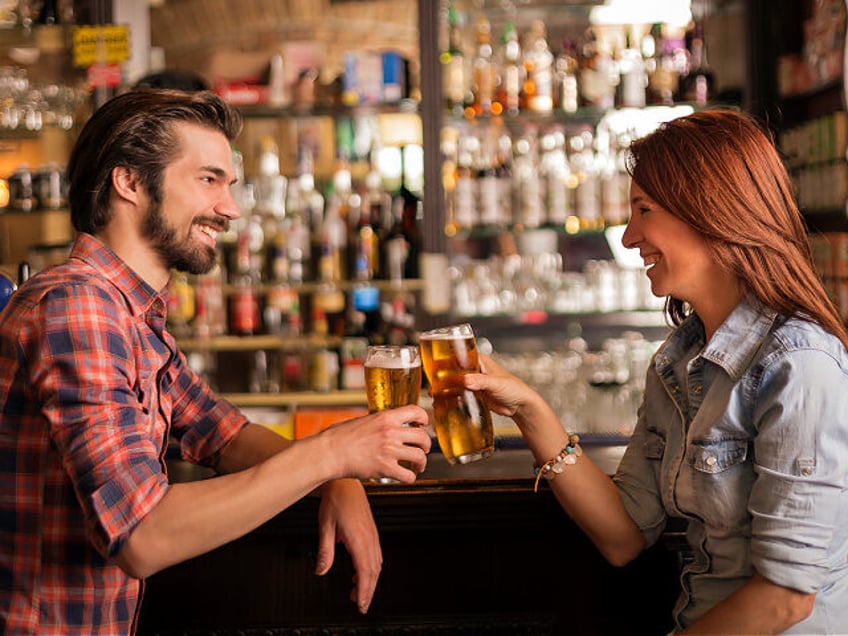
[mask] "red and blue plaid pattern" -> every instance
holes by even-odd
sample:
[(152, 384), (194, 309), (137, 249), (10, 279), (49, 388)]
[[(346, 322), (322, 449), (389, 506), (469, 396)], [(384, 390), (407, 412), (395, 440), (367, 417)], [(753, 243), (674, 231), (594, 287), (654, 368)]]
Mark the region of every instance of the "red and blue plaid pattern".
[(170, 435), (179, 440), (184, 459), (213, 467), (219, 454), (246, 422), (242, 414), (230, 404), (221, 400), (192, 372), (165, 326), (166, 298), (143, 281), (96, 238), (82, 233), (76, 240), (69, 261), (35, 276), (18, 290), (0, 316), (0, 632), (7, 634), (132, 634), (143, 585), (109, 560), (166, 492), (168, 482), (164, 457)]

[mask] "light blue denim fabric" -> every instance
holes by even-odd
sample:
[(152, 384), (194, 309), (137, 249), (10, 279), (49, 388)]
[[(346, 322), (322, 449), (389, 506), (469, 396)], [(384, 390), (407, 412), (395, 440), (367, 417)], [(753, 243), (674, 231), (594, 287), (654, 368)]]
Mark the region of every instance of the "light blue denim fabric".
[(660, 537), (669, 516), (687, 520), (687, 539), (694, 557), (681, 574), (682, 592), (674, 611), (677, 624), (684, 628), (747, 581), (756, 571), (774, 583), (817, 595), (812, 615), (785, 633), (802, 634), (848, 634), (848, 390), (848, 355), (838, 340), (810, 322), (795, 318), (784, 320), (749, 298), (738, 305), (702, 352), (705, 338), (702, 322), (692, 315), (671, 334), (652, 360), (637, 426), (615, 477), (624, 505), (651, 545)]

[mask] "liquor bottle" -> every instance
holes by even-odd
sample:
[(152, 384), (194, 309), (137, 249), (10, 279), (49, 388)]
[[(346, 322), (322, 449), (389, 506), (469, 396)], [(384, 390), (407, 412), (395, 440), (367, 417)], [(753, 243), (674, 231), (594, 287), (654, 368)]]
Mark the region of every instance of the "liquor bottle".
[(302, 332), (300, 313), (299, 292), (289, 284), (290, 265), (285, 233), (281, 232), (275, 237), (270, 267), (270, 285), (266, 294), (263, 312), (263, 319), (266, 331), (270, 334), (284, 336), (299, 336)]
[(512, 21), (506, 23), (501, 38), (501, 45), (498, 58), (498, 65), (500, 69), (497, 92), (500, 109), (505, 113), (512, 116), (519, 114), (522, 87), (524, 82), (524, 68), (522, 63), (521, 48), (518, 33)]
[(615, 83), (618, 77), (615, 71), (615, 66), (610, 54), (597, 39), (594, 30), (590, 28), (586, 31), (579, 60), (580, 64), (579, 73), (579, 88), (581, 100), (585, 106), (601, 109), (613, 108), (615, 95)]
[(186, 337), (191, 333), (189, 324), (195, 316), (195, 300), (194, 289), (187, 273), (173, 269), (168, 282), (168, 300), (167, 323), (170, 331), (177, 338)]
[(516, 140), (515, 147), (514, 180), (516, 192), (516, 205), (513, 211), (518, 215), (514, 222), (524, 228), (535, 228), (541, 226), (544, 220), (544, 192), (543, 183), (539, 170), (539, 160), (536, 135), (533, 131), (528, 131)]
[(577, 112), (579, 105), (578, 72), (579, 68), (579, 62), (575, 44), (571, 39), (563, 39), (562, 47), (556, 58), (555, 65), (555, 81), (556, 95), (555, 106), (560, 110), (566, 113), (573, 113)]
[(235, 335), (246, 336), (258, 333), (260, 326), (259, 300), (257, 286), (261, 275), (255, 266), (256, 261), (251, 257), (250, 240), (247, 232), (241, 232), (237, 240), (235, 269), (232, 279), (233, 290), (230, 299), (230, 332)]
[(385, 302), (381, 313), (385, 316), (384, 337), (386, 344), (395, 345), (408, 345), (416, 342), (414, 327), (413, 297), (408, 294), (398, 294)]
[(380, 257), (382, 233), (380, 224), (385, 215), (385, 207), (391, 205), (391, 199), (382, 187), (380, 173), (374, 170), (369, 173), (366, 178), (366, 202), (362, 209), (354, 237), (355, 243), (353, 251), (355, 255), (354, 262), (354, 279), (360, 281), (369, 281), (378, 276), (381, 270)]
[(418, 261), (420, 254), (422, 241), (417, 219), (422, 205), (421, 200), (413, 193), (403, 186), (393, 197), (392, 208), (394, 218), (392, 225), (387, 233), (384, 245), (384, 255), (389, 280), (398, 285), (402, 279), (413, 279), (418, 277)]
[(285, 215), (285, 206), (287, 179), (280, 172), (279, 150), (276, 143), (270, 135), (265, 135), (261, 141), (261, 148), (259, 159), (258, 174), (255, 181), (256, 208), (263, 220), (263, 229), (268, 240), (272, 241)]
[(556, 130), (542, 136), (542, 143), (543, 155), (541, 161), (541, 173), (545, 183), (546, 203), (546, 223), (563, 228), (569, 217), (573, 216), (575, 212), (575, 205), (572, 198), (574, 190), (571, 183), (572, 175), (565, 149), (565, 133), (560, 130)]
[(52, 25), (59, 24), (60, 20), (60, 15), (57, 0), (43, 0), (42, 4), (37, 16), (37, 23), (41, 25)]
[(405, 260), (403, 274), (405, 279), (417, 279), (419, 275), (419, 261), (423, 240), (419, 220), (423, 215), (423, 202), (419, 196), (402, 184), (397, 196), (401, 202), (400, 210), (401, 212), (400, 223), (389, 231), (389, 238), (402, 236), (408, 245), (408, 252)]
[(670, 65), (664, 63), (663, 54), (664, 46), (661, 23), (654, 23), (651, 27), (649, 32), (644, 35), (640, 44), (641, 53), (645, 62), (648, 79), (647, 102), (653, 105), (673, 105), (674, 88)]
[(297, 178), (290, 182), (287, 193), (286, 214), (283, 224), (282, 232), (286, 248), (286, 256), (288, 263), (288, 279), (292, 285), (299, 285), (310, 279), (311, 240), (309, 223), (305, 211), (305, 202), (300, 189), (300, 182)]
[(218, 251), (218, 261), (209, 272), (197, 276), (195, 280), (195, 317), (192, 323), (194, 337), (203, 339), (222, 335), (226, 330), (226, 314), (223, 290), (224, 273), (222, 265), (223, 253)]
[(546, 38), (545, 24), (541, 19), (537, 19), (532, 22), (527, 38), (527, 44), (524, 48), (524, 64), (526, 75), (524, 86), (524, 94), (527, 110), (537, 113), (548, 114), (553, 111), (553, 64), (554, 60)]
[(477, 204), (478, 200), (473, 170), (474, 161), (479, 147), (479, 140), (474, 134), (468, 133), (461, 135), (457, 141), (457, 148), (456, 171), (454, 182), (453, 199), (453, 210), (454, 214), (453, 223), (457, 229), (470, 230), (479, 223), (479, 216)]
[(365, 388), (364, 362), (369, 342), (365, 327), (365, 314), (356, 308), (352, 294), (348, 307), (345, 322), (345, 330), (340, 342), (339, 349), (340, 368), (339, 381), (340, 388), (344, 390), (360, 390)]
[(662, 65), (667, 70), (673, 93), (672, 98), (673, 102), (683, 101), (680, 79), (688, 74), (690, 66), (690, 55), (685, 42), (686, 28), (663, 23), (662, 32), (663, 46), (662, 51)]
[(622, 133), (617, 137), (611, 135), (607, 149), (599, 149), (601, 168), (601, 192), (602, 214), (605, 225), (620, 225), (626, 223), (629, 213), (629, 186), (630, 178), (625, 167), (626, 150), (630, 142), (629, 134)]
[(632, 45), (631, 32), (629, 28), (625, 34), (625, 47), (620, 52), (618, 62), (619, 80), (616, 92), (616, 104), (620, 107), (628, 107), (641, 108), (646, 105), (648, 78), (646, 67), (641, 51)]
[(499, 134), (497, 142), (497, 174), (500, 217), (498, 224), (506, 229), (513, 224), (513, 143), (510, 131), (504, 131)]
[(600, 173), (593, 146), (594, 136), (591, 130), (587, 128), (570, 139), (570, 146), (572, 153), (572, 169), (577, 176), (576, 201), (576, 210), (579, 221), (579, 229), (586, 231), (600, 230), (604, 226), (601, 208)]
[(312, 145), (305, 141), (301, 141), (298, 146), (297, 190), (299, 195), (301, 210), (300, 216), (308, 231), (310, 243), (303, 256), (304, 269), (303, 274), (303, 280), (312, 280), (318, 278), (318, 266), (320, 254), (320, 229), (324, 219), (325, 197), (315, 188), (314, 165), (314, 151)]
[(17, 284), (20, 286), (30, 278), (31, 274), (31, 268), (29, 262), (25, 261), (21, 261), (18, 266)]
[(202, 378), (213, 391), (219, 391), (217, 380), (217, 356), (216, 352), (206, 349), (191, 351), (186, 353), (187, 362), (192, 371)]
[(683, 100), (701, 106), (705, 105), (714, 97), (715, 87), (715, 76), (707, 60), (706, 45), (703, 33), (703, 27), (701, 21), (696, 21), (691, 34), (690, 55), (690, 66), (687, 74), (681, 80), (680, 92)]
[(498, 177), (496, 139), (493, 135), (495, 131), (491, 128), (489, 132), (481, 141), (481, 150), (477, 157), (476, 178), (479, 206), (479, 222), (481, 226), (495, 227), (501, 225), (502, 215), (500, 208), (501, 200), (500, 185)]
[(452, 4), (448, 10), (448, 48), (440, 54), (440, 60), (443, 66), (442, 76), (443, 80), (443, 91), (446, 108), (457, 116), (462, 115), (471, 83), (467, 67), (467, 62), (463, 52), (462, 41), (462, 16)]
[[(309, 386), (312, 390), (326, 392), (338, 387), (338, 373), (339, 369), (338, 352), (331, 350), (326, 341), (309, 354)], [(319, 338), (326, 338), (330, 332), (328, 319), (322, 306), (318, 303), (313, 303), (312, 322), (312, 330), (314, 335)], [(343, 296), (341, 305), (344, 305)]]
[(473, 102), (472, 107), (475, 115), (481, 115), (500, 114), (501, 106), (499, 102), (495, 102), (496, 74), (496, 69), (493, 59), (493, 48), (491, 42), (491, 26), (489, 21), (482, 15), (477, 18), (476, 25), (476, 50), (472, 61), (473, 79), (472, 86)]
[(340, 213), (341, 199), (335, 192), (328, 197), (326, 211), (319, 232), (319, 252), (318, 279), (323, 282), (338, 283), (345, 279), (345, 271), (347, 247), (347, 226)]

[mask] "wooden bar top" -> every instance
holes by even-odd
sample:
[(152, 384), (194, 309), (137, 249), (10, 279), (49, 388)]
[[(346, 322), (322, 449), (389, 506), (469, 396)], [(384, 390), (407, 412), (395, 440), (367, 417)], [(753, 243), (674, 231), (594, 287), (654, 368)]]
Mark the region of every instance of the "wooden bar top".
[[(318, 498), (306, 497), (249, 534), (218, 549), (157, 573), (147, 581), (139, 622), (139, 634), (294, 635), (446, 635), (483, 634), (487, 636), (619, 634), (666, 634), (671, 628), (671, 608), (677, 595), (680, 555), (674, 532), (625, 568), (610, 566), (561, 508), (546, 484), (533, 493), (532, 456), (526, 448), (502, 448), (486, 460), (463, 466), (450, 466), (438, 452), (430, 454), (428, 467), (414, 485), (365, 484), (380, 536), (384, 563), (372, 605), (367, 615), (360, 615), (349, 598), (354, 574), (351, 559), (342, 545), (337, 546), (335, 563), (328, 575), (316, 577)], [(615, 471), (623, 446), (587, 444), (583, 450), (608, 472)], [(176, 469), (171, 479), (193, 477)]]

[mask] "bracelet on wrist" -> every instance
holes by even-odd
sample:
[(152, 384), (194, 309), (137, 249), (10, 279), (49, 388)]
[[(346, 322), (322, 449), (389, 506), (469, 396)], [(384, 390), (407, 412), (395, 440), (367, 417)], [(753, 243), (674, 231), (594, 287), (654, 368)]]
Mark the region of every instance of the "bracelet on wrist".
[(579, 443), (579, 436), (575, 434), (570, 434), (568, 438), (568, 444), (561, 450), (559, 454), (541, 465), (534, 466), (534, 473), (535, 477), (534, 492), (537, 492), (540, 480), (543, 476), (546, 480), (551, 480), (564, 471), (566, 465), (573, 465), (582, 454), (582, 449)]

